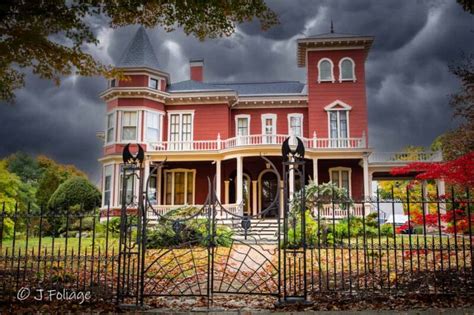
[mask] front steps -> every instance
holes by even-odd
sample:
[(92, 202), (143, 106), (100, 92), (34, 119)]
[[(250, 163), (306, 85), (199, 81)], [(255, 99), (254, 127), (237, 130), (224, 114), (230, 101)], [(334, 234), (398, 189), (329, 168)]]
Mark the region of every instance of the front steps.
[(250, 226), (246, 231), (242, 226), (242, 219), (230, 219), (216, 222), (219, 224), (223, 224), (227, 225), (231, 227), (234, 233), (233, 238), (236, 243), (249, 244), (278, 244), (278, 219), (268, 218), (263, 219), (259, 218), (260, 219), (250, 219)]

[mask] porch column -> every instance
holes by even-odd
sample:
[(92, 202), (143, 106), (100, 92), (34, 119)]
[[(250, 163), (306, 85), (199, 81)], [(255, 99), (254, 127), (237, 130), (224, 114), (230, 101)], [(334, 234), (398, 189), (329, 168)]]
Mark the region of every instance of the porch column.
[(146, 185), (148, 179), (150, 175), (150, 161), (147, 159), (145, 159), (144, 164), (144, 174), (143, 187), (143, 191), (145, 192), (147, 188)]
[(255, 215), (257, 214), (257, 194), (258, 196), (257, 185), (258, 181), (254, 180), (252, 182), (252, 214)]
[(229, 181), (227, 180), (225, 181), (224, 182), (225, 196), (224, 200), (225, 199), (224, 203), (227, 204), (229, 204)]
[[(446, 194), (445, 187), (445, 181), (442, 179), (438, 179), (437, 181), (436, 179), (436, 183), (439, 196), (443, 196)], [(442, 202), (440, 204), (440, 212), (441, 214), (445, 214), (446, 212), (446, 203)]]
[(162, 166), (159, 166), (157, 169), (157, 191), (156, 189), (157, 197), (157, 204), (160, 205), (162, 204), (161, 200), (162, 188)]
[(373, 176), (373, 172), (369, 172), (369, 182), (368, 180), (369, 186), (369, 195), (372, 196), (373, 192), (372, 188)]
[(221, 201), (221, 160), (217, 160), (216, 163), (216, 196), (219, 201)]
[(316, 158), (311, 159), (313, 160), (313, 181), (317, 186), (318, 184), (318, 159)]
[(363, 172), (364, 190), (364, 198), (366, 199), (370, 197), (369, 186), (369, 179), (368, 162), (368, 158), (367, 154), (364, 154), (363, 161)]
[(236, 185), (236, 203), (239, 204), (243, 201), (243, 157), (240, 156), (236, 158), (237, 162), (237, 166)]
[[(425, 202), (428, 198), (428, 185), (427, 181), (423, 180), (421, 184), (423, 188), (423, 195), (422, 197)], [(424, 208), (423, 210), (425, 214), (429, 214), (429, 203), (425, 203), (427, 202), (423, 203)]]

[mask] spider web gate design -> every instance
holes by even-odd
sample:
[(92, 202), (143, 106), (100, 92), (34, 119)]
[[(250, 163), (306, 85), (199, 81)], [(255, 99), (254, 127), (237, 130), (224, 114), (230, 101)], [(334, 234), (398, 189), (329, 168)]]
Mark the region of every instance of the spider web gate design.
[[(281, 216), (280, 205), (281, 178), (274, 164), (268, 159), (262, 156), (277, 179), (277, 191), (271, 204), (256, 215), (241, 215), (239, 209), (242, 205), (232, 208), (222, 204), (216, 195), (215, 182), (208, 179), (208, 193), (204, 205), (198, 208), (185, 206), (163, 213), (150, 202), (148, 189), (150, 177), (144, 178), (143, 158), (124, 155), (124, 163), (122, 167), (122, 201), (117, 278), (117, 303), (131, 303), (142, 306), (147, 298), (160, 296), (177, 297), (187, 296), (204, 297), (212, 302), (213, 296), (220, 294), (249, 294), (274, 296), (281, 302), (286, 302), (296, 298), (306, 299), (306, 264), (305, 246), (302, 251), (287, 245), (291, 243), (286, 236), (292, 224), (295, 231), (297, 224), (304, 226), (304, 211), (302, 211), (301, 223), (297, 223), (298, 214), (290, 215), (288, 187), (289, 175), (293, 172), (301, 175), (302, 183), (300, 187), (304, 187), (304, 162), (294, 159), (283, 163), (284, 216)], [(164, 161), (151, 166), (150, 175), (165, 165)], [(270, 221), (266, 218), (269, 213), (276, 213), (276, 218)], [(302, 245), (305, 243), (303, 231)], [(281, 241), (281, 234), (286, 235)], [(133, 186), (137, 181), (138, 187)]]

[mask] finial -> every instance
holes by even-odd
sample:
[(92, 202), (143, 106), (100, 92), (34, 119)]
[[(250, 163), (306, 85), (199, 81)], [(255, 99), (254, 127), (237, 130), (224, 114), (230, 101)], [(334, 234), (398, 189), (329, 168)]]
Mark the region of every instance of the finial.
[(334, 33), (333, 22), (332, 18), (331, 21), (331, 27), (330, 32), (333, 33)]

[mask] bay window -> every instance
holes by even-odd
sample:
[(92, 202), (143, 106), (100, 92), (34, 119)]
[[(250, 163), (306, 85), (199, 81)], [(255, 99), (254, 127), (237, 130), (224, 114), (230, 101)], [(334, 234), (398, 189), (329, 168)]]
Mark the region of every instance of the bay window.
[(149, 142), (159, 142), (161, 139), (160, 126), (161, 128), (161, 115), (157, 113), (148, 111), (146, 113), (146, 140)]
[(113, 165), (107, 165), (104, 167), (103, 188), (103, 203), (102, 201), (103, 206), (106, 206), (111, 205), (112, 180), (113, 172)]
[(114, 113), (109, 113), (107, 116), (107, 122), (106, 139), (106, 143), (109, 143), (114, 142), (115, 138), (115, 113), (113, 112)]
[(138, 116), (136, 111), (123, 111), (122, 114), (122, 141), (136, 141), (137, 139), (137, 132)]

